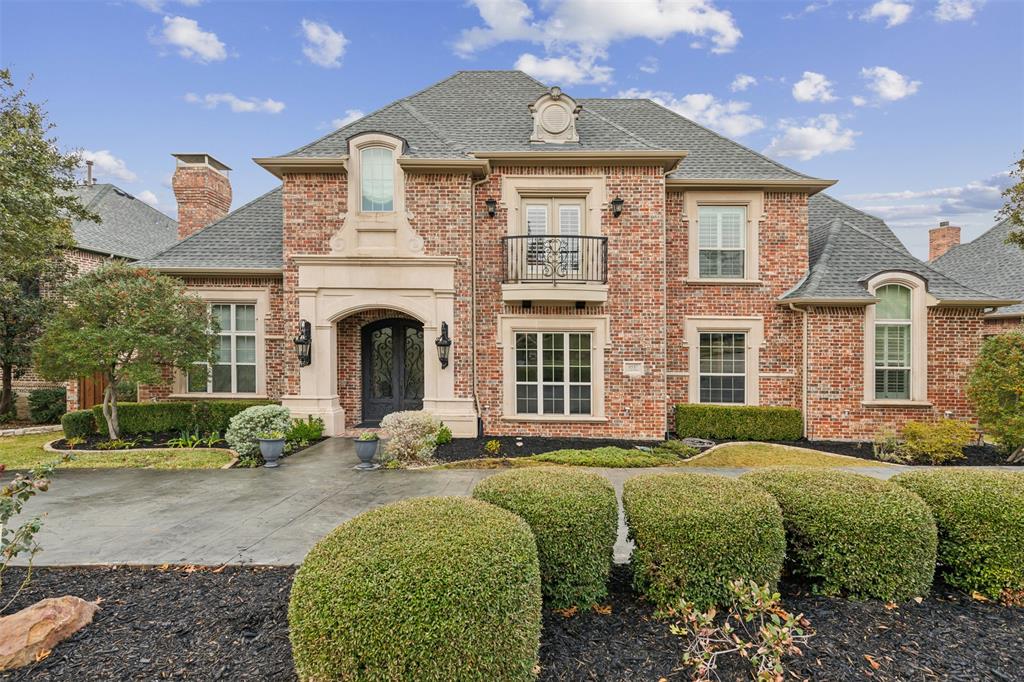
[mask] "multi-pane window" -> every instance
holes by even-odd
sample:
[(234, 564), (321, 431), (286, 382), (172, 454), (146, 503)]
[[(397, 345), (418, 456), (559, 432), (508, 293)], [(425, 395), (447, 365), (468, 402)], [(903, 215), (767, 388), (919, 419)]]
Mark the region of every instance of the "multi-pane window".
[(188, 372), (188, 391), (194, 393), (256, 393), (256, 320), (254, 304), (211, 304), (211, 311), (220, 328), (217, 340), (216, 362), (204, 372)]
[(741, 279), (745, 276), (746, 206), (700, 206), (699, 213), (698, 257), (700, 278), (718, 278)]
[(592, 413), (592, 354), (590, 333), (564, 332), (521, 332), (515, 334), (516, 413), (523, 414), (588, 415)]
[(366, 212), (389, 212), (394, 210), (394, 164), (391, 150), (383, 147), (370, 147), (360, 152), (361, 200), (361, 211)]
[(558, 270), (556, 276), (569, 277), (580, 269), (580, 238), (583, 234), (583, 201), (578, 199), (531, 199), (524, 202), (525, 232), (529, 238), (526, 257), (530, 276), (550, 276), (551, 272), (541, 275), (540, 270), (553, 267)]
[(699, 336), (699, 395), (701, 403), (731, 403), (744, 404), (746, 391), (746, 334), (731, 332), (702, 332)]
[(909, 399), (911, 382), (911, 319), (912, 299), (911, 290), (905, 286), (890, 284), (878, 288), (875, 293), (879, 301), (875, 307), (875, 399)]

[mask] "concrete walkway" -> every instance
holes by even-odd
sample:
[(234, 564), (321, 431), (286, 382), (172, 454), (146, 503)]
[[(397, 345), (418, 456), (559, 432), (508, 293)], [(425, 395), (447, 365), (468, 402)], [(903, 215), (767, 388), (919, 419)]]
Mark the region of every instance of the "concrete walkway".
[[(30, 502), (30, 514), (45, 514), (43, 530), (38, 537), (43, 549), (37, 556), (36, 565), (105, 564), (205, 564), (244, 563), (298, 565), (312, 545), (337, 525), (369, 509), (405, 498), (444, 495), (468, 496), (476, 483), (494, 470), (438, 470), (358, 472), (352, 468), (358, 462), (351, 440), (332, 438), (286, 460), (276, 469), (192, 470), (183, 471), (71, 469), (57, 472), (50, 490)], [(623, 481), (640, 473), (673, 471), (662, 469), (594, 469), (610, 479), (621, 496)], [(616, 561), (627, 561), (630, 551), (620, 513), (619, 539), (616, 545)], [(858, 467), (850, 470), (885, 479), (900, 470), (893, 467)], [(684, 471), (738, 476), (744, 469), (689, 468)]]

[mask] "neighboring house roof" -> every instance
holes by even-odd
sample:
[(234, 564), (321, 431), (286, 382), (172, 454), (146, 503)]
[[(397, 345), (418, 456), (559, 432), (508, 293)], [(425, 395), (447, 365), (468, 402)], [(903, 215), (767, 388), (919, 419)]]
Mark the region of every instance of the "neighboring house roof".
[(822, 192), (809, 198), (809, 271), (799, 283), (782, 297), (783, 301), (822, 301), (869, 302), (875, 299), (868, 291), (866, 284), (871, 277), (885, 271), (900, 271), (913, 273), (926, 281), (928, 292), (942, 301), (984, 302), (1007, 298), (995, 292), (969, 286), (923, 262), (911, 255), (883, 221), (851, 207)]
[(144, 260), (139, 264), (163, 270), (187, 269), (223, 269), (274, 270), (283, 268), (282, 244), (283, 238), (283, 219), (280, 187), (259, 197), (164, 251)]
[(177, 222), (151, 206), (112, 184), (99, 183), (91, 185), (82, 185), (71, 190), (86, 208), (100, 216), (101, 222), (77, 220), (73, 222), (72, 227), (77, 247), (83, 250), (137, 260), (142, 259), (166, 249), (177, 241)]
[[(932, 263), (933, 267), (972, 286), (999, 294), (1004, 298), (1024, 299), (1024, 249), (1014, 244), (1008, 244), (1005, 240), (1014, 227), (1008, 218), (997, 224), (973, 241), (954, 246)], [(997, 309), (996, 315), (1024, 315), (1024, 302)]]
[(385, 132), (401, 137), (409, 144), (404, 156), (415, 158), (469, 158), (473, 152), (520, 151), (572, 151), (685, 150), (688, 154), (669, 179), (763, 179), (801, 181), (818, 180), (793, 170), (701, 126), (648, 99), (577, 99), (581, 109), (576, 125), (579, 135), (579, 143), (541, 144), (529, 142), (534, 122), (528, 107), (550, 88), (520, 71), (462, 71), (419, 92), (391, 104), (283, 156), (288, 157), (334, 157), (348, 154), (348, 138), (364, 132)]

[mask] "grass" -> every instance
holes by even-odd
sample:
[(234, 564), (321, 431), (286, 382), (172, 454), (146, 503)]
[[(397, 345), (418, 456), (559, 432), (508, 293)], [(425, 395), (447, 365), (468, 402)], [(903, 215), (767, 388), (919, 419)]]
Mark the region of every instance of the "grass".
[(762, 443), (755, 444), (730, 444), (717, 449), (702, 457), (682, 464), (684, 466), (715, 467), (734, 467), (755, 468), (780, 465), (787, 465), (825, 467), (844, 467), (879, 466), (883, 463), (852, 457), (841, 456), (813, 450)]
[(681, 464), (680, 458), (674, 454), (660, 451), (644, 451), (614, 447), (602, 447), (589, 450), (561, 450), (535, 455), (529, 458), (536, 462), (574, 466), (620, 468), (670, 466)]
[[(211, 449), (157, 449), (129, 452), (124, 451), (86, 452), (74, 453), (76, 459), (61, 465), (61, 468), (135, 468), (170, 469), (213, 469), (222, 467), (232, 460), (232, 455), (227, 450)], [(0, 462), (8, 469), (28, 469), (56, 460), (61, 455), (43, 450), (43, 444), (61, 435), (58, 433), (45, 433), (0, 438)]]

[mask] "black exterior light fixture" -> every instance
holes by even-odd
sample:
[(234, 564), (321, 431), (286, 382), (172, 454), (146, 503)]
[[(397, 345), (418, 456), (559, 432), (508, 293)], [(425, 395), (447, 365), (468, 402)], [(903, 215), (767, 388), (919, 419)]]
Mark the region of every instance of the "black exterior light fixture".
[(302, 319), (299, 324), (299, 335), (295, 337), (294, 342), (299, 361), (299, 366), (303, 367), (311, 365), (311, 349), (312, 345), (311, 326), (310, 322)]
[(493, 218), (496, 216), (497, 202), (494, 198), (488, 198), (485, 202), (487, 213), (489, 217)]
[(611, 208), (613, 216), (617, 218), (621, 215), (623, 208), (624, 204), (624, 200), (620, 197), (615, 197), (610, 203)]
[(449, 354), (452, 343), (449, 335), (447, 322), (441, 322), (441, 334), (435, 341), (436, 346), (441, 367), (443, 369), (447, 368), (449, 361)]

